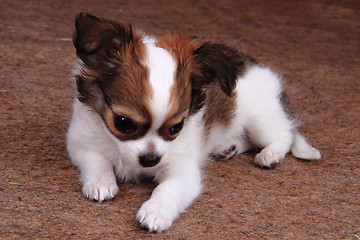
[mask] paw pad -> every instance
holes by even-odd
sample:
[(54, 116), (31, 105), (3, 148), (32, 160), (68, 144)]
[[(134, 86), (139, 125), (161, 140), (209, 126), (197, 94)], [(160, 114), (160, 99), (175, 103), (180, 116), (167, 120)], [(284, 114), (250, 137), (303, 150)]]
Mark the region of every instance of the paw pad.
[(216, 160), (221, 160), (225, 159), (226, 160), (230, 159), (235, 156), (237, 152), (237, 148), (236, 145), (231, 145), (231, 147), (227, 149), (220, 153), (214, 153), (210, 155), (210, 157)]

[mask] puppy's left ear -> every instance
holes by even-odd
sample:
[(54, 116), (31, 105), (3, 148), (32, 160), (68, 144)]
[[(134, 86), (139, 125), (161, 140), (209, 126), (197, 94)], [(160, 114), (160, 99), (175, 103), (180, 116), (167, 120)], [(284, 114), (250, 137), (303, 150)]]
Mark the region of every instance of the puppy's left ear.
[(240, 53), (234, 49), (226, 46), (222, 44), (218, 44), (207, 42), (196, 49), (193, 54), (195, 58), (195, 60), (199, 65), (200, 75), (193, 78), (192, 82), (192, 86), (194, 90), (201, 89), (205, 87), (213, 81), (217, 81), (219, 85), (222, 90), (226, 95), (231, 96), (233, 90), (236, 84), (236, 81), (239, 75), (243, 73), (248, 63), (256, 62), (250, 57)]
[(134, 39), (134, 38), (131, 26), (124, 26), (110, 20), (106, 20), (102, 18), (98, 18), (90, 14), (81, 13), (76, 17), (75, 26), (76, 27), (73, 38), (73, 42), (78, 56), (88, 66), (94, 69), (101, 68), (104, 64), (111, 56), (115, 52), (124, 46), (130, 44)]

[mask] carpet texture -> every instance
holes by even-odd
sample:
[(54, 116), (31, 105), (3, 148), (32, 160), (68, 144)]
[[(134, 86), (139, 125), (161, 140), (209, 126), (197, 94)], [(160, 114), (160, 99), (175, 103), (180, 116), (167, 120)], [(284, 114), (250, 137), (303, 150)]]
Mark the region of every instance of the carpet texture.
[[(2, 0), (0, 12), (0, 228), (0, 239), (246, 239), (360, 239), (360, 122), (360, 3), (356, 0), (334, 1), (330, 0), (276, 1), (256, 0), (252, 1), (224, 0), (145, 1), (82, 0), (76, 1)], [(74, 18), (78, 12), (87, 12), (142, 28), (148, 33), (156, 35), (177, 32), (185, 36), (225, 43), (250, 55), (283, 75), (292, 111), (302, 123), (301, 130), (313, 146), (320, 149), (323, 159), (315, 161), (301, 161), (288, 154), (283, 162), (274, 169), (264, 170), (253, 165), (254, 152), (243, 154), (227, 161), (211, 161), (204, 169), (204, 192), (169, 230), (157, 235), (140, 229), (134, 217), (142, 203), (149, 198), (155, 184), (146, 182), (137, 185), (119, 184), (119, 194), (111, 201), (96, 204), (82, 196), (78, 170), (69, 162), (64, 139), (70, 116), (74, 88), (70, 80), (72, 67), (76, 56), (71, 40), (74, 28)]]

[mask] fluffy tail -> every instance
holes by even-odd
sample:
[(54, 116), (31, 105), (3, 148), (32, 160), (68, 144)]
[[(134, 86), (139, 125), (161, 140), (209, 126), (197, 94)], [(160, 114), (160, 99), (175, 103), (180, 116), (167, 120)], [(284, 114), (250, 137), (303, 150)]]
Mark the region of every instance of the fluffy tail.
[(320, 151), (310, 145), (306, 140), (304, 136), (302, 136), (298, 131), (295, 135), (294, 141), (291, 147), (291, 151), (292, 155), (298, 158), (310, 160), (313, 159), (320, 159), (321, 157)]

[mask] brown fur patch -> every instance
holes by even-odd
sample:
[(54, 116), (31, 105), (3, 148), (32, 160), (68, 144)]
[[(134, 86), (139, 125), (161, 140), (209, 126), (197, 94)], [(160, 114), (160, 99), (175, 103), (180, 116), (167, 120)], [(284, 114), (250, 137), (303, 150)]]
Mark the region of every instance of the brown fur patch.
[(164, 125), (160, 128), (159, 133), (166, 139), (171, 140), (175, 138), (178, 134), (171, 136), (168, 134), (170, 127), (184, 120), (185, 125), (188, 116), (196, 112), (197, 111), (191, 111), (193, 104), (193, 76), (197, 75), (201, 75), (200, 67), (194, 56), (194, 51), (201, 46), (201, 43), (190, 39), (184, 38), (176, 34), (173, 35), (169, 35), (158, 40), (158, 46), (159, 46), (167, 50), (173, 56), (176, 61), (177, 65), (175, 76), (175, 83), (171, 90), (171, 96), (170, 100), (172, 107), (166, 118)]
[(150, 110), (149, 101), (152, 97), (153, 94), (149, 79), (149, 73), (147, 68), (141, 63), (145, 60), (146, 54), (146, 50), (142, 43), (142, 38), (139, 37), (138, 39), (134, 38), (132, 45), (122, 48), (115, 52), (111, 62), (112, 68), (104, 72), (103, 77), (104, 79), (109, 78), (109, 80), (105, 80), (106, 84), (102, 85), (102, 90), (104, 94), (105, 101), (116, 114), (125, 116), (137, 123), (139, 130), (129, 136), (122, 136), (115, 132), (115, 135), (122, 139), (133, 139), (144, 135), (148, 129), (152, 122), (152, 118)]
[(173, 106), (171, 111), (168, 115), (168, 118), (175, 118), (174, 115), (181, 113), (188, 112), (191, 104), (191, 98), (192, 84), (191, 79), (192, 75), (198, 73), (198, 67), (195, 61), (193, 54), (197, 46), (197, 43), (189, 39), (183, 38), (176, 34), (172, 35), (169, 35), (163, 38), (158, 39), (157, 45), (162, 48), (168, 51), (173, 57), (177, 63), (177, 67), (175, 75), (175, 83), (171, 90), (170, 96), (170, 102)]
[(144, 63), (146, 59), (146, 49), (143, 43), (143, 34), (134, 32), (131, 26), (124, 26), (111, 21), (97, 18), (93, 16), (80, 14), (76, 20), (76, 31), (74, 35), (74, 43), (79, 57), (85, 64), (82, 69), (82, 73), (76, 77), (78, 92), (78, 97), (80, 101), (95, 109), (100, 116), (103, 117), (109, 128), (117, 136), (121, 136), (117, 132), (115, 127), (113, 114), (119, 109), (135, 109), (128, 114), (121, 111), (121, 114), (131, 119), (140, 125), (149, 125), (152, 121), (149, 104), (149, 99), (151, 99), (153, 94), (149, 79), (149, 72)]
[(184, 120), (188, 117), (191, 106), (192, 80), (192, 75), (198, 73), (198, 67), (194, 58), (193, 53), (197, 46), (197, 43), (189, 39), (184, 38), (175, 34), (173, 35), (169, 35), (163, 38), (158, 39), (157, 45), (166, 50), (173, 56), (177, 64), (177, 68), (175, 74), (175, 83), (171, 89), (170, 98), (170, 103), (172, 107), (170, 111), (167, 115), (163, 126), (159, 129), (159, 133), (164, 139), (169, 140), (175, 139), (178, 134), (170, 135), (169, 130), (172, 126)]
[(214, 124), (229, 125), (234, 116), (235, 112), (236, 104), (235, 100), (237, 96), (234, 94), (230, 97), (224, 93), (216, 82), (212, 82), (206, 87), (204, 91), (205, 95), (205, 100), (204, 105), (206, 106), (206, 110), (204, 114), (203, 119), (205, 123), (205, 131), (207, 135), (211, 128)]
[(193, 105), (197, 108), (201, 108), (204, 104), (206, 108), (203, 118), (206, 129), (206, 135), (214, 124), (229, 125), (234, 116), (236, 105), (235, 101), (236, 97), (234, 90), (236, 86), (237, 79), (245, 73), (249, 66), (256, 63), (256, 61), (250, 57), (239, 52), (234, 49), (221, 44), (217, 44), (208, 42), (203, 44), (195, 50), (194, 55), (196, 56), (195, 60), (198, 61), (200, 72), (202, 74), (193, 76)]
[[(245, 72), (248, 66), (256, 62), (255, 60), (233, 49), (221, 44), (206, 43), (183, 38), (175, 34), (158, 40), (158, 45), (170, 52), (178, 64), (175, 78), (176, 83), (172, 89), (171, 100), (173, 107), (167, 118), (172, 119), (181, 118), (181, 113), (188, 112), (185, 117), (197, 112), (205, 105), (207, 106), (203, 119), (206, 127), (206, 133), (216, 123), (224, 125), (228, 125), (233, 117), (235, 109), (235, 94), (232, 92), (236, 85), (237, 78)], [(167, 120), (162, 130), (174, 123), (169, 120)]]

